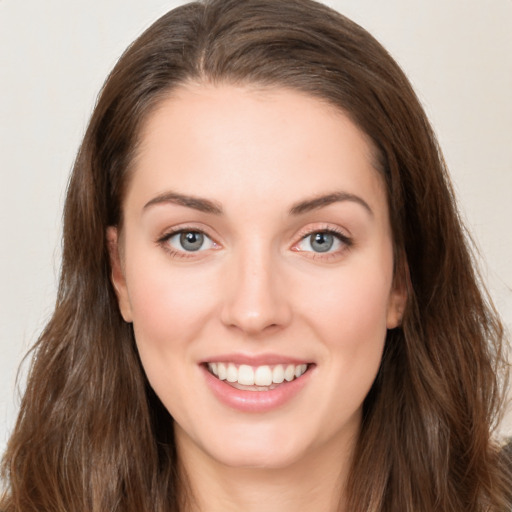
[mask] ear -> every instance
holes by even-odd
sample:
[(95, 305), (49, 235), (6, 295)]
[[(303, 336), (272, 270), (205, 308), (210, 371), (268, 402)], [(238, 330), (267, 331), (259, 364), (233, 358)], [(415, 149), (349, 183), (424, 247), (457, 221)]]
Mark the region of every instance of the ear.
[(120, 311), (123, 318), (126, 322), (132, 322), (132, 314), (122, 261), (120, 250), (119, 236), (117, 227), (111, 226), (107, 228), (106, 236), (111, 268), (111, 279), (117, 298)]
[(389, 297), (386, 323), (387, 325), (387, 329), (393, 329), (401, 325), (408, 298), (407, 288), (407, 284), (409, 280), (409, 274), (408, 267), (406, 264), (404, 269), (394, 277), (393, 288)]

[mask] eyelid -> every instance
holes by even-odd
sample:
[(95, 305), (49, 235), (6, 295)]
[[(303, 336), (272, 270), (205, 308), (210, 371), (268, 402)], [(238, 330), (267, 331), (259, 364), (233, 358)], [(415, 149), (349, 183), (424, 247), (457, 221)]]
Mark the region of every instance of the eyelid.
[[(163, 233), (157, 237), (156, 244), (161, 246), (172, 256), (183, 258), (196, 258), (201, 256), (209, 250), (216, 250), (220, 248), (221, 244), (204, 227), (199, 227), (195, 225), (186, 224), (182, 225), (174, 226), (163, 231)], [(199, 233), (210, 240), (213, 246), (206, 249), (202, 249), (195, 251), (188, 251), (179, 249), (172, 246), (168, 243), (171, 238), (182, 233), (186, 233), (188, 232)]]
[[(353, 247), (354, 243), (352, 236), (343, 229), (338, 226), (334, 226), (330, 224), (317, 224), (313, 225), (309, 225), (301, 229), (295, 237), (299, 239), (292, 245), (291, 250), (305, 254), (314, 259), (326, 259), (339, 256)], [(161, 246), (174, 257), (187, 258), (197, 258), (205, 252), (222, 248), (222, 244), (217, 241), (218, 237), (213, 236), (209, 233), (210, 229), (192, 224), (178, 225), (163, 231), (156, 239), (156, 243)], [(213, 246), (206, 249), (202, 249), (195, 251), (187, 251), (174, 248), (167, 243), (172, 237), (185, 232), (195, 232), (200, 233), (210, 240)], [(327, 233), (332, 235), (343, 245), (340, 249), (333, 251), (320, 252), (303, 250), (297, 247), (308, 237), (316, 233)]]
[[(321, 224), (323, 225), (308, 226), (300, 230), (297, 236), (300, 239), (292, 245), (291, 249), (315, 259), (325, 259), (335, 257), (340, 255), (354, 246), (354, 239), (339, 227), (331, 225)], [(334, 251), (319, 252), (300, 249), (298, 246), (310, 236), (319, 233), (324, 233), (333, 235), (339, 242), (343, 246), (339, 249)]]

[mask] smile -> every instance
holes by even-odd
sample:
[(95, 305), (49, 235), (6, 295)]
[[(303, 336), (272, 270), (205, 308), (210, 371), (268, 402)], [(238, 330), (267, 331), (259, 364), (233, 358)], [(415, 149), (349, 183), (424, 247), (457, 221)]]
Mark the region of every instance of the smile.
[(228, 357), (215, 361), (206, 361), (200, 365), (208, 388), (219, 401), (230, 408), (245, 413), (266, 413), (281, 407), (295, 399), (308, 384), (316, 373), (316, 364), (302, 361), (286, 361), (271, 355), (265, 358), (261, 357), (259, 361), (249, 358), (236, 356)]
[(249, 365), (237, 365), (233, 363), (223, 362), (207, 363), (208, 371), (220, 380), (231, 384), (239, 389), (248, 389), (237, 386), (250, 386), (252, 390), (262, 391), (274, 389), (275, 385), (279, 385), (285, 381), (290, 382), (302, 376), (308, 370), (308, 365), (304, 364), (294, 365), (295, 364), (263, 365), (254, 367)]

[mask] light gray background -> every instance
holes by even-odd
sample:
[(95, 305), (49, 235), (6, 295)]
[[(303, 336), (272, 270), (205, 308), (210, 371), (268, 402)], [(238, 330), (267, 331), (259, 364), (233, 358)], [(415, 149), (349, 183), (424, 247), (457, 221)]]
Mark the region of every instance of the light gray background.
[[(68, 173), (101, 84), (123, 49), (157, 17), (182, 2), (158, 0), (0, 0), (0, 365), (0, 453), (4, 449), (8, 434), (14, 424), (18, 401), (14, 384), (18, 365), (50, 314), (55, 295), (60, 253), (61, 212)], [(417, 91), (437, 132), (453, 177), (463, 215), (481, 249), (485, 276), (494, 300), (508, 327), (512, 327), (512, 62), (512, 0), (332, 0), (327, 3), (360, 23), (378, 38), (405, 69)]]

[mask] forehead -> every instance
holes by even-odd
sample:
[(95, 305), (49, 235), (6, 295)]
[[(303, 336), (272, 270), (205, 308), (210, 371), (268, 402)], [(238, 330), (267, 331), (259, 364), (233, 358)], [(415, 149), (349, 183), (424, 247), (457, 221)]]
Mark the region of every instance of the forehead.
[(349, 192), (364, 192), (372, 196), (374, 201), (382, 201), (385, 194), (382, 177), (375, 167), (375, 151), (369, 139), (341, 110), (321, 100), (297, 91), (286, 89), (188, 84), (175, 90), (161, 102), (144, 123), (133, 168), (133, 174), (128, 191), (127, 201), (135, 194), (142, 199), (172, 189), (182, 193), (214, 197), (221, 201), (233, 202), (237, 197), (251, 205), (256, 199), (274, 201), (278, 195), (281, 202), (295, 202), (298, 196), (330, 193), (334, 188)]

